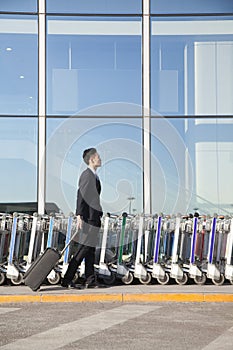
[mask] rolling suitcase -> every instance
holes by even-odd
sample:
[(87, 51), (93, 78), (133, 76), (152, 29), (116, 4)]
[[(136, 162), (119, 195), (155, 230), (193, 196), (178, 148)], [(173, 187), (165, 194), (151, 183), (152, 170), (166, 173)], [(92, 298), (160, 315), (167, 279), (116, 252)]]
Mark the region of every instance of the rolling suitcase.
[(71, 238), (62, 251), (60, 252), (55, 248), (46, 248), (42, 255), (38, 256), (38, 257), (30, 267), (27, 271), (24, 276), (24, 284), (29, 287), (34, 291), (37, 291), (46, 278), (58, 262), (71, 242), (78, 232), (79, 231), (76, 231)]

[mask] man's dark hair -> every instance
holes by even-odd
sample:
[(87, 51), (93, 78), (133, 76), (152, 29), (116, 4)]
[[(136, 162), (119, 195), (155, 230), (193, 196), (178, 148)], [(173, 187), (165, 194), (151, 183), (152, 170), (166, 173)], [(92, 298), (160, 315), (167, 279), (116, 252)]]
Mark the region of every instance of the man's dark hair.
[(94, 148), (88, 148), (90, 149), (85, 149), (83, 153), (83, 159), (86, 164), (89, 165), (89, 163), (90, 157), (96, 153), (97, 153), (97, 150)]

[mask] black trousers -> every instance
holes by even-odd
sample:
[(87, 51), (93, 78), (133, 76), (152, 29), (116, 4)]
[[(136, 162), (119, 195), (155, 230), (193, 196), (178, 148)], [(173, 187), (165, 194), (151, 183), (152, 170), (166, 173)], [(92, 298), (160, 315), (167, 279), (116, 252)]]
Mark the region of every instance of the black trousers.
[(81, 263), (85, 257), (85, 271), (86, 283), (90, 283), (95, 281), (94, 267), (95, 257), (95, 251), (99, 236), (99, 226), (93, 226), (89, 224), (84, 223), (83, 233), (82, 233), (77, 251), (73, 256), (70, 262), (67, 270), (63, 280), (66, 283), (70, 283), (73, 279), (77, 270)]
[(94, 270), (95, 252), (95, 247), (85, 246), (87, 245), (81, 245), (78, 250), (73, 257), (70, 262), (68, 268), (64, 277), (64, 282), (68, 283), (72, 281), (78, 268), (82, 261), (84, 257), (85, 259), (85, 274), (87, 282), (89, 283), (95, 280)]

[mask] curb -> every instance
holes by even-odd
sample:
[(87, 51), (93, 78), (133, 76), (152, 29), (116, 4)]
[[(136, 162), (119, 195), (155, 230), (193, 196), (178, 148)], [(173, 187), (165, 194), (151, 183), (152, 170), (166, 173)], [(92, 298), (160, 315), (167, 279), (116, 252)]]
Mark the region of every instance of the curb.
[(78, 302), (131, 302), (188, 302), (233, 302), (233, 294), (207, 294), (197, 293), (193, 294), (183, 293), (167, 293), (161, 294), (157, 293), (135, 294), (123, 294), (120, 293), (116, 294), (94, 294), (70, 295), (66, 294), (60, 295), (50, 295), (46, 294), (32, 295), (0, 295), (0, 303), (43, 303)]

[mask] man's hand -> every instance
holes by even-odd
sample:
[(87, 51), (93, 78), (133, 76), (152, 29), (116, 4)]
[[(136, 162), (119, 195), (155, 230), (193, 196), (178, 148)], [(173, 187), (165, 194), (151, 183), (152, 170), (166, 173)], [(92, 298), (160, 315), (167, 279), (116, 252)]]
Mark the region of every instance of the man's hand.
[(83, 221), (81, 216), (79, 214), (77, 217), (77, 227), (78, 231), (80, 229), (82, 229), (83, 225)]

